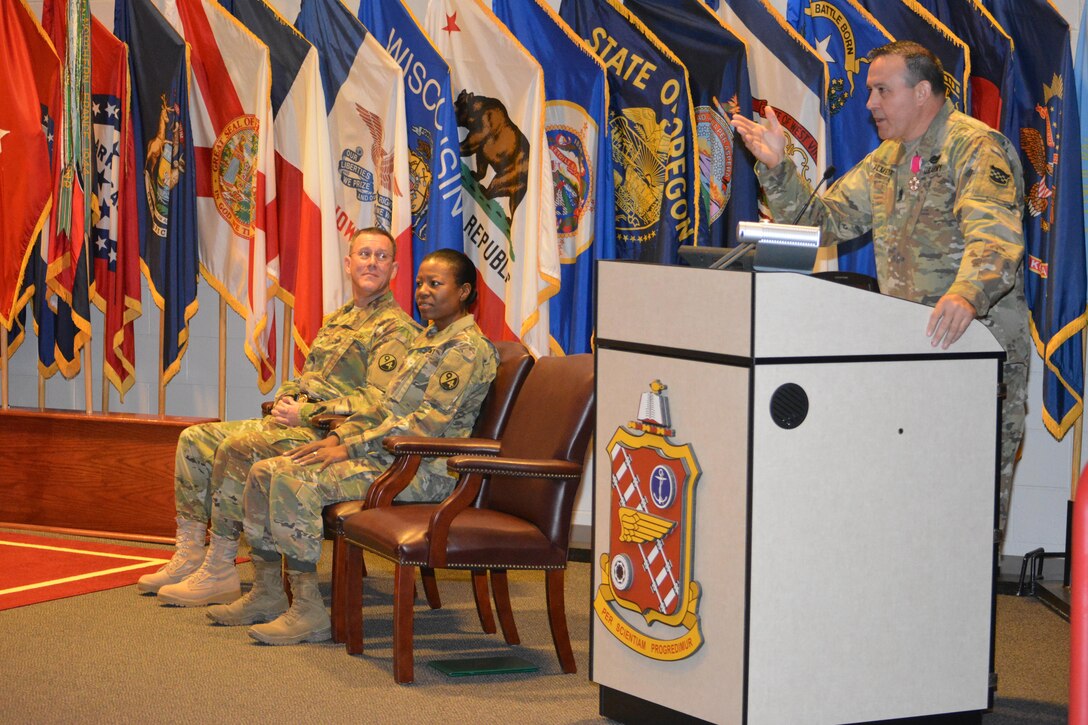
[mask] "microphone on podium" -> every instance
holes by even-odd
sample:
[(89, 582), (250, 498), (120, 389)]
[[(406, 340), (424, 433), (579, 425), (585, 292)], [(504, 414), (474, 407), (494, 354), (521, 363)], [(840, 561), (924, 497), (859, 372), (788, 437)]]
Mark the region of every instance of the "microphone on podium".
[(796, 225), (800, 219), (807, 210), (811, 204), (821, 186), (827, 182), (835, 173), (836, 170), (834, 166), (828, 166), (818, 183), (814, 187), (810, 195), (795, 219), (791, 224)]

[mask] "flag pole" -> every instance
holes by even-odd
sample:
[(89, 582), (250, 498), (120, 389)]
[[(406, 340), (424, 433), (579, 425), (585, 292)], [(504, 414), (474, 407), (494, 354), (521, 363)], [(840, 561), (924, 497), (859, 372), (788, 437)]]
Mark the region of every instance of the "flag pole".
[(6, 410), (9, 408), (8, 395), (9, 373), (8, 356), (8, 336), (11, 328), (6, 328), (0, 327), (0, 408)]
[(284, 304), (284, 324), (283, 333), (281, 375), (281, 383), (285, 383), (289, 378), (289, 371), (293, 370), (292, 341), (293, 309), (291, 306)]
[(165, 389), (163, 365), (165, 348), (165, 320), (166, 310), (165, 305), (160, 312), (158, 367), (158, 416), (162, 418), (165, 414)]
[(226, 320), (227, 304), (224, 296), (220, 294), (219, 317), (219, 353), (218, 412), (219, 420), (225, 420), (226, 372), (227, 360), (226, 356), (227, 340)]
[(93, 396), (92, 369), (91, 365), (92, 361), (90, 338), (83, 347), (84, 370), (85, 412), (88, 416), (93, 413)]
[[(1076, 497), (1081, 470), (1082, 462), (1082, 438), (1084, 414), (1082, 413), (1075, 423), (1073, 430), (1074, 434), (1073, 443), (1072, 461), (1070, 502), (1074, 501)], [(1086, 358), (1086, 352), (1088, 352), (1088, 338), (1085, 331), (1081, 333), (1082, 343), (1082, 369), (1083, 371)]]

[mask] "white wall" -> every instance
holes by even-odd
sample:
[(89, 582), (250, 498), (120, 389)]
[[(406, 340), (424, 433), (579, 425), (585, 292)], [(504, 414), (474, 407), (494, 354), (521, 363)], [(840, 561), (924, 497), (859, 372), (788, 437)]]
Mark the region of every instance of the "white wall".
[[(1016, 476), (1004, 553), (1015, 557), (1040, 546), (1052, 551), (1064, 550), (1066, 500), (1069, 496), (1072, 473), (1072, 432), (1062, 442), (1056, 442), (1040, 422), (1041, 364), (1035, 357), (1031, 371), (1028, 424), (1021, 461)], [(218, 325), (218, 298), (207, 284), (199, 285), (200, 308), (192, 323), (190, 345), (179, 374), (167, 388), (167, 413), (177, 416), (213, 416), (217, 415)], [(115, 392), (111, 393), (111, 411), (157, 413), (156, 371), (158, 312), (144, 289), (143, 316), (136, 321), (137, 383), (121, 405)], [(265, 396), (256, 391), (254, 370), (242, 352), (242, 321), (232, 312), (228, 312), (227, 418), (254, 416)], [(10, 365), (10, 403), (15, 406), (37, 407), (36, 342), (32, 331)], [(46, 407), (82, 410), (84, 406), (82, 376), (67, 382), (58, 375), (45, 383)], [(94, 381), (93, 408), (101, 408), (101, 315), (94, 311)], [(1077, 36), (1083, 0), (1052, 0), (1072, 26), (1074, 40)], [(92, 11), (112, 28), (112, 0), (92, 0)], [(586, 525), (590, 523), (589, 499), (583, 490), (578, 502), (575, 523)], [(408, 5), (421, 21), (425, 14), (426, 0), (408, 0)], [(298, 0), (279, 0), (275, 4), (293, 18), (289, 8), (297, 8)], [(784, 14), (787, 0), (771, 0), (772, 4)], [(283, 309), (277, 305), (277, 317), (282, 335)], [(31, 6), (40, 14), (41, 0), (31, 0)], [(548, 0), (556, 8), (560, 0)]]

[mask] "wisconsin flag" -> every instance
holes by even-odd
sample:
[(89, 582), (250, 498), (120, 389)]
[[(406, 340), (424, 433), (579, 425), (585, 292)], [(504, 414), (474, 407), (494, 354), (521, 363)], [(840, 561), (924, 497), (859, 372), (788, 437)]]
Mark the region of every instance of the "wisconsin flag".
[(699, 173), (700, 202), (698, 243), (713, 246), (735, 245), (737, 222), (757, 219), (757, 184), (749, 155), (743, 151), (743, 143), (734, 137), (734, 130), (729, 121), (730, 114), (752, 107), (746, 45), (698, 0), (625, 0), (625, 5), (663, 42), (675, 53), (687, 69), (695, 112), (696, 150)]
[(325, 315), (343, 304), (343, 298), (325, 295), (330, 286), (339, 295), (342, 291), (342, 255), (335, 227), (335, 201), (325, 101), (317, 52), (309, 42), (274, 9), (263, 0), (229, 0), (223, 5), (270, 49), (272, 74), (271, 101), (275, 158), (275, 197), (269, 199), (269, 213), (275, 217), (279, 246), (279, 297), (293, 308), (294, 372), (300, 372)]
[[(868, 98), (867, 81), (870, 53), (876, 48), (891, 42), (892, 38), (875, 19), (854, 0), (788, 0), (787, 20), (826, 62), (829, 73), (827, 100), (831, 142), (830, 163), (843, 171), (852, 168), (881, 143), (867, 106)], [(839, 269), (876, 276), (875, 262), (870, 233), (837, 246)]]
[(942, 23), (915, 0), (901, 0), (893, 3), (886, 0), (859, 0), (860, 4), (897, 40), (914, 40), (930, 50), (940, 59), (945, 71), (945, 78), (948, 94), (956, 109), (965, 112), (968, 107), (968, 87), (967, 82), (971, 72), (970, 57), (967, 45)]
[(92, 110), (95, 170), (92, 192), (97, 205), (93, 210), (90, 249), (93, 277), (91, 298), (104, 315), (104, 369), (106, 377), (118, 392), (122, 401), (135, 380), (134, 320), (141, 315), (141, 288), (139, 266), (139, 247), (135, 189), (136, 177), (133, 132), (129, 102), (130, 84), (127, 47), (115, 37), (96, 19), (92, 19)]
[(268, 49), (218, 4), (204, 0), (165, 0), (164, 14), (191, 46), (195, 91), (191, 105), (201, 263), (203, 275), (245, 321), (245, 353), (257, 370), (259, 391), (269, 393), (275, 384), (275, 341), (271, 335), (273, 304), (279, 273), (274, 217), (267, 216), (267, 200), (274, 195), (274, 164), (270, 99), (271, 71)]
[(1020, 130), (1012, 140), (1018, 142), (1024, 174), (1027, 210), (1024, 217), (1025, 256), (1024, 265), (1025, 291), (1031, 314), (1031, 328), (1036, 348), (1044, 362), (1042, 419), (1048, 430), (1060, 440), (1082, 412), (1084, 378), (1082, 344), (1085, 325), (1086, 276), (1085, 263), (1085, 228), (1080, 159), (1080, 119), (1071, 54), (1069, 25), (1048, 0), (993, 0), (991, 7), (995, 18), (1011, 35), (1015, 45), (1015, 96), (1010, 100), (1012, 124)]
[[(340, 236), (343, 258), (347, 252), (347, 243), (355, 230), (375, 226), (391, 231), (397, 242), (399, 260), (412, 259), (410, 195), (403, 72), (381, 45), (339, 0), (304, 0), (295, 25), (317, 49), (325, 98), (334, 175), (334, 195), (337, 204), (335, 224)], [(405, 310), (412, 310), (414, 277), (408, 274), (406, 270), (396, 276), (392, 286), (394, 296)], [(347, 282), (341, 271), (341, 305), (348, 294)]]
[(543, 67), (546, 99), (545, 124), (554, 191), (554, 209), (562, 277), (558, 293), (550, 299), (549, 314), (553, 352), (563, 355), (592, 351), (595, 260), (615, 257), (613, 194), (607, 116), (607, 89), (605, 68), (580, 38), (541, 0), (493, 0), (493, 11)]
[(787, 154), (810, 185), (814, 185), (820, 180), (828, 163), (828, 111), (825, 100), (829, 83), (826, 64), (765, 0), (722, 0), (717, 12), (723, 21), (748, 43), (752, 88), (752, 112), (765, 117), (767, 104), (773, 107), (787, 135)]
[(670, 264), (677, 262), (679, 245), (695, 243), (699, 226), (698, 173), (695, 157), (695, 119), (687, 71), (676, 56), (637, 18), (614, 0), (564, 1), (559, 14), (605, 64), (609, 81), (617, 257)]
[(0, 218), (4, 219), (0, 227), (0, 322), (8, 331), (33, 293), (33, 287), (21, 285), (24, 271), (33, 260), (34, 241), (43, 230), (51, 203), (50, 141), (43, 125), (43, 115), (59, 87), (59, 60), (27, 5), (21, 0), (0, 0), (0, 83), (7, 91), (7, 98), (0, 105)]
[(1010, 130), (1007, 126), (1008, 108), (1004, 100), (1013, 97), (1013, 41), (980, 0), (917, 0), (918, 4), (930, 13), (966, 44), (969, 50), (970, 73), (969, 78), (969, 114), (1008, 135)]
[(198, 269), (194, 159), (189, 121), (189, 66), (186, 44), (149, 0), (116, 0), (114, 34), (129, 45), (134, 143), (143, 170), (137, 172), (136, 189), (141, 260), (152, 298), (162, 311), (163, 343), (162, 373), (164, 385), (177, 373), (189, 339), (188, 321), (197, 311), (196, 289)]
[(535, 356), (548, 355), (550, 326), (548, 300), (556, 293), (560, 282), (552, 179), (545, 128), (545, 98), (543, 70), (494, 15), (477, 0), (431, 0), (423, 26), (451, 68), (457, 123), (466, 133), (460, 143), (465, 251), (476, 262), (482, 281), (476, 319), (490, 339), (520, 339)]
[(413, 281), (424, 256), (440, 248), (463, 249), (461, 206), (461, 180), (459, 143), (449, 67), (401, 0), (361, 0), (358, 17), (404, 71), (404, 77), (409, 179), (411, 206), (413, 260), (410, 266), (402, 256), (401, 275)]

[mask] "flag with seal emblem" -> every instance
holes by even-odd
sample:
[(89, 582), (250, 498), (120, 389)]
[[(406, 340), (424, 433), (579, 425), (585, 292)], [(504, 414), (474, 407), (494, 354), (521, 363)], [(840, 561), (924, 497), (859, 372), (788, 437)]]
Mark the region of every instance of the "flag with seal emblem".
[(557, 292), (560, 280), (552, 179), (545, 128), (545, 94), (542, 68), (499, 20), (479, 0), (431, 0), (423, 26), (451, 69), (457, 123), (466, 133), (460, 144), (464, 241), (466, 253), (475, 261), (481, 281), (476, 318), (482, 330), (493, 340), (519, 339), (536, 356), (549, 354), (550, 325), (548, 301)]
[(1019, 131), (1011, 140), (1018, 144), (1023, 168), (1026, 208), (1024, 216), (1024, 289), (1031, 316), (1031, 331), (1036, 349), (1044, 362), (1042, 421), (1055, 438), (1061, 439), (1082, 413), (1084, 384), (1083, 353), (1086, 290), (1085, 227), (1080, 160), (1080, 116), (1075, 86), (1069, 25), (1048, 0), (992, 0), (991, 9), (998, 22), (1009, 32), (1015, 44), (1015, 95), (1010, 101), (1011, 122)]
[(971, 72), (970, 55), (967, 45), (933, 15), (914, 0), (901, 0), (895, 3), (884, 0), (858, 0), (861, 4), (885, 29), (895, 40), (912, 40), (924, 46), (936, 55), (944, 67), (948, 96), (957, 110), (967, 113), (968, 105), (968, 79)]
[[(344, 257), (347, 253), (347, 242), (356, 230), (376, 226), (389, 231), (397, 241), (397, 257), (403, 266), (391, 285), (394, 296), (405, 310), (413, 310), (414, 277), (407, 272), (412, 258), (411, 215), (403, 70), (378, 41), (339, 0), (303, 0), (295, 25), (318, 51), (325, 98), (334, 176), (334, 197), (337, 203), (335, 226), (339, 233)], [(341, 272), (342, 298), (347, 295), (347, 282)]]
[(342, 258), (335, 225), (335, 205), (324, 91), (321, 82), (317, 50), (265, 0), (226, 0), (223, 5), (269, 48), (272, 72), (271, 101), (275, 163), (275, 197), (268, 200), (269, 211), (276, 219), (279, 254), (279, 297), (293, 308), (294, 371), (298, 375), (325, 315), (343, 305), (343, 298), (326, 295), (331, 280), (338, 295), (342, 290)]
[(278, 288), (279, 266), (275, 215), (268, 216), (267, 202), (275, 196), (274, 155), (270, 93), (271, 68), (268, 48), (217, 3), (206, 0), (165, 0), (164, 15), (192, 47), (192, 62), (195, 90), (191, 105), (201, 269), (204, 277), (245, 321), (244, 352), (257, 370), (258, 390), (267, 394), (275, 385), (276, 345), (272, 331), (274, 310), (271, 302)]
[(441, 248), (463, 250), (459, 143), (449, 67), (420, 26), (409, 8), (400, 0), (361, 0), (358, 16), (362, 23), (384, 46), (387, 52), (403, 68), (412, 226), (412, 265), (402, 262), (402, 275), (414, 281), (420, 263), (427, 254)]
[[(752, 104), (746, 44), (699, 0), (625, 0), (625, 6), (649, 27), (678, 57), (687, 69), (695, 112), (695, 151), (698, 163), (700, 200), (698, 244), (713, 246), (735, 246), (737, 222), (755, 220), (757, 216), (757, 184), (750, 155), (741, 150), (744, 144), (735, 138), (729, 116)], [(716, 48), (714, 53), (706, 53), (708, 47)]]
[(197, 246), (195, 170), (189, 114), (189, 61), (186, 43), (149, 0), (116, 0), (114, 26), (115, 35), (128, 45), (135, 150), (141, 167), (136, 174), (137, 215), (142, 266), (153, 301), (162, 312), (163, 344), (161, 367), (164, 385), (178, 373), (189, 339), (189, 321), (197, 310), (198, 251)]
[(549, 313), (553, 351), (561, 355), (592, 351), (595, 260), (615, 258), (613, 191), (608, 130), (606, 73), (601, 62), (578, 36), (541, 0), (492, 0), (495, 15), (520, 39), (544, 69), (546, 106), (545, 123), (554, 189), (554, 203), (561, 269), (560, 290), (550, 300)]
[[(814, 48), (827, 65), (829, 73), (828, 103), (831, 164), (844, 171), (852, 168), (881, 143), (867, 106), (869, 93), (867, 88), (868, 58), (873, 49), (891, 42), (892, 38), (877, 21), (854, 0), (789, 0), (786, 19)], [(871, 232), (837, 246), (839, 269), (862, 273), (875, 278), (876, 271)]]

